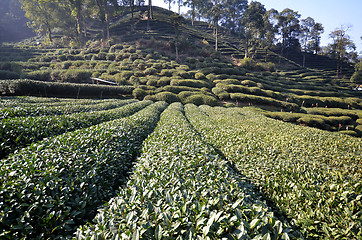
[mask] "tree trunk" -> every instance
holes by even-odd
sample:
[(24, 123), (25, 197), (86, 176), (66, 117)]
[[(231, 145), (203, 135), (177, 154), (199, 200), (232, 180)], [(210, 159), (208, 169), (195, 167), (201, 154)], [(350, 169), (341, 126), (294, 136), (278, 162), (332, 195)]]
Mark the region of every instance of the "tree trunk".
[(266, 48), (265, 51), (265, 64), (267, 62), (268, 50), (268, 48)]
[(110, 39), (109, 24), (109, 11), (108, 7), (107, 0), (104, 1), (105, 7), (104, 5), (105, 9), (105, 16), (106, 32), (106, 40), (108, 41)]
[(192, 26), (194, 26), (195, 12), (195, 5), (196, 4), (192, 3)]
[(301, 66), (305, 67), (306, 55), (305, 51), (304, 53), (303, 51), (303, 65)]
[(152, 20), (152, 14), (153, 16), (152, 9), (152, 0), (149, 0), (148, 3), (148, 8), (147, 23), (147, 31), (151, 30), (150, 29), (150, 25), (149, 24), (151, 18)]
[(131, 6), (131, 30), (133, 33), (134, 29), (134, 23), (135, 25), (134, 16), (134, 0), (131, 0), (130, 4)]
[(215, 51), (218, 51), (218, 26), (217, 22), (219, 21), (215, 20), (215, 36), (216, 34), (215, 39)]

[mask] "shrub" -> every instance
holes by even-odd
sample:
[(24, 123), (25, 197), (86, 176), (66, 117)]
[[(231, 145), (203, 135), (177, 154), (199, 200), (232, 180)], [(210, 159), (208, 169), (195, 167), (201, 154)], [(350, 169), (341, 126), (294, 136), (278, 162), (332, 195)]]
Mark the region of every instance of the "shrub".
[(143, 98), (148, 95), (146, 91), (145, 90), (140, 88), (135, 88), (137, 89), (134, 89), (132, 93), (133, 97), (139, 100), (145, 99)]
[(205, 105), (214, 106), (218, 105), (218, 102), (214, 97), (202, 94), (194, 94), (196, 95), (192, 95), (186, 98), (185, 103), (192, 103), (199, 106), (200, 105)]
[(128, 80), (133, 74), (133, 72), (131, 71), (122, 71), (120, 74), (121, 78), (125, 80)]
[(176, 94), (169, 92), (161, 92), (151, 96), (149, 95), (144, 98), (145, 100), (160, 101), (164, 101), (168, 103), (179, 102), (180, 100)]
[(167, 77), (161, 77), (158, 81), (157, 85), (160, 86), (165, 86), (170, 84), (171, 80), (171, 78)]
[(40, 70), (38, 71), (33, 71), (26, 74), (26, 77), (30, 79), (45, 81), (50, 81), (51, 79), (50, 75), (52, 71), (48, 70)]
[(257, 83), (251, 80), (245, 80), (241, 81), (241, 84), (246, 86), (253, 87), (257, 86)]
[(171, 77), (173, 74), (173, 70), (167, 69), (162, 69), (160, 74), (163, 76)]
[(18, 79), (20, 78), (20, 74), (16, 72), (4, 70), (0, 70), (0, 79)]
[(200, 80), (195, 80), (191, 79), (181, 80), (173, 79), (170, 84), (172, 86), (185, 86), (197, 88), (202, 88), (204, 87), (209, 88), (211, 87), (210, 84), (204, 81)]
[(104, 85), (86, 84), (64, 83), (60, 83), (37, 81), (26, 79), (22, 79), (20, 80), (4, 80), (0, 81), (0, 87), (2, 95), (12, 96), (23, 95), (31, 96), (54, 97), (72, 97), (70, 98), (82, 97), (86, 98), (90, 97), (94, 98), (105, 97), (114, 97), (118, 98), (122, 95), (131, 95), (134, 88), (130, 86), (110, 86)]
[(92, 74), (92, 71), (88, 70), (69, 69), (69, 70), (66, 71), (63, 76), (62, 79), (64, 82), (81, 83), (88, 83), (90, 82), (90, 78)]
[(206, 74), (206, 78), (211, 82), (212, 82), (216, 79), (216, 75), (212, 73), (211, 73), (207, 75)]
[(199, 89), (198, 88), (194, 88), (185, 86), (172, 86), (168, 85), (168, 86), (163, 87), (158, 90), (161, 91), (166, 91), (171, 92), (177, 94), (183, 91), (199, 91)]
[(197, 94), (199, 94), (199, 92), (189, 91), (183, 91), (181, 92), (177, 95), (182, 102), (185, 102), (187, 98), (187, 97)]
[(314, 117), (305, 116), (300, 118), (297, 121), (298, 124), (306, 125), (312, 127), (314, 127), (322, 129), (329, 130), (330, 128), (322, 118), (318, 118)]
[(195, 75), (195, 79), (199, 80), (206, 79), (205, 75), (203, 73), (197, 72)]
[(144, 74), (147, 75), (154, 75), (158, 73), (158, 70), (156, 68), (150, 67), (146, 69), (145, 68)]

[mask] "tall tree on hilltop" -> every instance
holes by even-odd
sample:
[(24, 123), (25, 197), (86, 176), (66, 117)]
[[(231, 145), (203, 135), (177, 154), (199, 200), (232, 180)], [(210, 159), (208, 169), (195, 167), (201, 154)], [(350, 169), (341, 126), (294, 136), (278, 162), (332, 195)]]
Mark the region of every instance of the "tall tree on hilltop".
[(275, 40), (275, 36), (278, 31), (277, 26), (277, 21), (276, 16), (278, 16), (278, 11), (274, 9), (270, 9), (265, 13), (263, 17), (264, 23), (264, 28), (261, 41), (262, 47), (265, 51), (265, 59), (264, 57), (265, 62), (267, 62), (268, 52), (272, 47), (274, 44)]
[[(109, 31), (109, 4), (111, 4), (115, 7), (119, 5), (118, 4), (116, 0), (95, 0), (96, 3), (98, 7), (98, 14), (100, 21), (101, 19), (102, 24), (103, 40), (105, 41), (109, 40), (110, 36)], [(132, 2), (134, 0), (130, 1)]]
[(257, 2), (251, 2), (247, 9), (245, 11), (243, 15), (241, 23), (243, 24), (245, 33), (245, 58), (249, 57), (251, 54), (251, 58), (254, 58), (256, 52), (256, 48), (261, 47), (262, 44), (261, 41), (265, 34), (265, 24), (264, 17), (266, 14), (266, 9), (261, 3)]
[(349, 27), (341, 26), (340, 28), (336, 28), (333, 32), (330, 33), (329, 37), (333, 39), (333, 43), (328, 45), (328, 49), (330, 50), (329, 55), (334, 58), (336, 59), (337, 63), (336, 76), (337, 78), (341, 76), (342, 76), (342, 70), (343, 62), (346, 61), (353, 61), (356, 56), (356, 52), (355, 51), (356, 47), (347, 32), (349, 29)]
[(178, 13), (180, 16), (180, 10), (182, 4), (183, 6), (183, 0), (177, 0), (178, 8)]
[(241, 33), (242, 31), (242, 26), (241, 21), (244, 11), (247, 9), (248, 5), (248, 1), (246, 0), (226, 0), (224, 4), (223, 5), (224, 9), (223, 14), (224, 15), (221, 20), (221, 25), (225, 28), (230, 30), (230, 32), (235, 33)]
[(150, 29), (150, 24), (149, 26), (150, 19), (153, 19), (152, 3), (152, 0), (148, 0), (148, 4), (147, 19), (147, 31), (151, 30)]
[(305, 19), (303, 19), (301, 20), (300, 29), (300, 40), (301, 46), (303, 53), (303, 68), (305, 65), (306, 54), (308, 50), (309, 41), (311, 40), (311, 33), (315, 24), (315, 22), (313, 18), (309, 17)]
[(190, 9), (188, 12), (191, 17), (191, 20), (193, 26), (194, 24), (195, 18), (197, 14), (197, 9), (198, 3), (201, 1), (197, 0), (188, 0), (184, 1), (183, 5), (191, 8)]
[(315, 23), (311, 32), (311, 40), (309, 45), (309, 49), (315, 53), (316, 54), (318, 54), (320, 52), (320, 48), (321, 34), (324, 33), (324, 28), (322, 24), (320, 23)]
[(175, 33), (175, 47), (176, 57), (176, 61), (179, 61), (179, 42), (180, 28), (182, 24), (183, 17), (179, 15), (175, 14), (171, 16), (171, 23), (173, 24)]
[(170, 11), (171, 10), (171, 6), (174, 2), (176, 0), (164, 0), (164, 3), (168, 4), (168, 10)]
[(282, 40), (281, 47), (281, 55), (285, 55), (284, 54), (285, 49), (289, 48), (294, 49), (298, 48), (299, 46), (298, 36), (300, 31), (299, 19), (301, 16), (299, 13), (288, 8), (285, 8), (278, 16), (278, 25), (279, 31), (281, 35)]
[(318, 23), (315, 22), (313, 18), (309, 17), (301, 20), (300, 29), (300, 40), (301, 46), (303, 53), (303, 68), (305, 65), (306, 53), (311, 51), (318, 52), (320, 43), (320, 36), (321, 34), (324, 30), (322, 24)]

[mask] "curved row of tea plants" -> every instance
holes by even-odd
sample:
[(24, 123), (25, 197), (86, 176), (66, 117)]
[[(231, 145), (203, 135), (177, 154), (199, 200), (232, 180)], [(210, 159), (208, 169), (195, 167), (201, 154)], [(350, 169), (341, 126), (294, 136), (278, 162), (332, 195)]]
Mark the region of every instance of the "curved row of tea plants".
[[(45, 98), (41, 97), (25, 96), (16, 96), (12, 97), (0, 97), (0, 107), (8, 107), (21, 105), (26, 104), (60, 104), (65, 103), (71, 101), (81, 101), (83, 100), (78, 100), (62, 98)], [(92, 101), (96, 102), (95, 100), (91, 100)], [(87, 101), (91, 101), (89, 100), (87, 100)]]
[(192, 127), (184, 115), (183, 106), (179, 103), (172, 104), (161, 114), (161, 118), (155, 130), (146, 140), (142, 150), (143, 152), (137, 163), (133, 174), (126, 187), (101, 210), (94, 220), (95, 224), (90, 224), (80, 227), (76, 234), (76, 239), (198, 239), (285, 239), (293, 238), (293, 233), (286, 223), (281, 222), (253, 189), (252, 185), (246, 181), (240, 174), (209, 145), (204, 142), (201, 137)]
[(0, 119), (15, 117), (37, 116), (44, 115), (58, 115), (76, 113), (81, 112), (85, 112), (105, 110), (120, 107), (126, 104), (131, 103), (137, 101), (132, 99), (126, 100), (114, 99), (113, 101), (109, 101), (101, 102), (97, 104), (89, 104), (85, 105), (83, 102), (72, 104), (67, 104), (60, 106), (53, 106), (44, 105), (40, 104), (40, 106), (29, 106), (9, 107), (0, 109)]
[(291, 218), (295, 221), (306, 238), (315, 239), (362, 239), (362, 226), (361, 222), (362, 210), (361, 159), (362, 140), (360, 139), (310, 128), (298, 126), (274, 120), (244, 109), (230, 109), (186, 106), (186, 115), (194, 127), (211, 143), (220, 149), (228, 158), (233, 160), (239, 170), (254, 183), (259, 186), (272, 201)]
[(52, 107), (59, 106), (63, 106), (69, 104), (76, 104), (81, 105), (79, 104), (89, 105), (110, 102), (115, 100), (113, 99), (82, 99), (60, 98), (50, 98), (42, 97), (22, 96), (17, 96), (13, 97), (0, 97), (0, 108), (9, 107), (16, 107), (20, 106), (24, 107), (27, 106), (29, 107), (34, 106), (32, 107), (39, 105)]
[(23, 149), (0, 163), (0, 239), (46, 239), (69, 238), (79, 224), (83, 224), (95, 215), (97, 208), (112, 197), (119, 186), (123, 184), (134, 159), (137, 155), (144, 139), (152, 132), (158, 121), (161, 113), (168, 105), (163, 102), (159, 102), (149, 106), (137, 113), (129, 117), (108, 122), (47, 139)]
[(26, 146), (29, 144), (47, 137), (58, 135), (67, 132), (82, 128), (84, 128), (104, 122), (128, 116), (133, 114), (151, 104), (153, 101), (132, 102), (134, 101), (124, 101), (125, 106), (118, 108), (109, 110), (80, 113), (76, 113), (68, 115), (43, 116), (31, 117), (9, 118), (0, 120), (1, 129), (0, 130), (0, 158), (2, 158), (15, 150)]

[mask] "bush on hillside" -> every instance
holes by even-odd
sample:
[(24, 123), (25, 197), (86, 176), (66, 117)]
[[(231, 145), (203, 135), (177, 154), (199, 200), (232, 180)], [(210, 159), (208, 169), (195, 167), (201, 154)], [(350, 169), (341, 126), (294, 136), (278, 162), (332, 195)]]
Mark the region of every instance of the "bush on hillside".
[(173, 79), (170, 84), (172, 86), (185, 86), (197, 88), (204, 88), (202, 87), (210, 88), (211, 86), (210, 84), (204, 81), (200, 80), (187, 79), (183, 80)]
[(90, 84), (61, 83), (37, 81), (26, 79), (21, 79), (19, 80), (0, 80), (0, 94), (7, 96), (18, 96), (22, 95), (27, 96), (58, 97), (81, 98), (117, 98), (122, 97), (122, 95), (131, 95), (134, 88), (131, 86), (113, 86)]
[(164, 101), (168, 103), (179, 102), (180, 102), (180, 100), (176, 94), (169, 92), (161, 92), (154, 95), (149, 95), (144, 98), (145, 100), (160, 101)]
[(137, 89), (134, 89), (132, 93), (133, 97), (139, 100), (143, 100), (145, 96), (147, 96), (148, 95), (146, 91), (145, 90), (140, 88), (135, 88)]
[(20, 74), (16, 72), (5, 70), (0, 70), (0, 79), (18, 79), (20, 78)]
[(192, 95), (188, 97), (187, 97), (184, 103), (184, 104), (191, 103), (199, 106), (200, 105), (205, 105), (214, 106), (218, 105), (218, 101), (213, 97), (208, 95), (202, 94), (194, 94), (196, 95)]
[(51, 77), (50, 76), (52, 71), (50, 70), (40, 70), (36, 71), (28, 72), (26, 75), (27, 78), (37, 80), (46, 81), (50, 81), (51, 79)]

